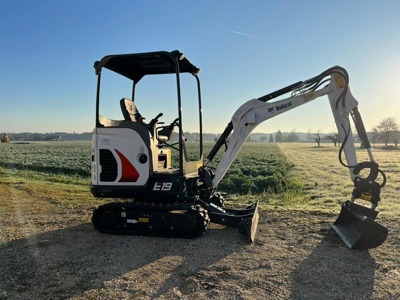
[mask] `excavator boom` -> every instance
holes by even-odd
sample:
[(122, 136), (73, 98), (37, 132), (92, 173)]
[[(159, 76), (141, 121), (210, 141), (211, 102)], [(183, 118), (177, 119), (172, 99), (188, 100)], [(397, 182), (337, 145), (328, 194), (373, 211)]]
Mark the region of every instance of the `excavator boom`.
[[(339, 152), (339, 159), (341, 164), (348, 168), (354, 187), (351, 200), (343, 203), (342, 210), (338, 218), (332, 226), (349, 248), (354, 249), (377, 247), (384, 242), (388, 234), (388, 230), (374, 221), (378, 213), (375, 209), (380, 199), (380, 189), (386, 184), (386, 177), (374, 160), (367, 134), (358, 109), (358, 103), (350, 91), (348, 74), (344, 68), (337, 66), (329, 69), (317, 76), (305, 81), (300, 81), (262, 97), (250, 100), (243, 104), (235, 113), (217, 142), (208, 155), (205, 169), (221, 147), (225, 145), (225, 150), (213, 177), (209, 188), (215, 190), (251, 132), (262, 122), (326, 95), (328, 96), (329, 101), (338, 132), (341, 145)], [(351, 116), (363, 146), (368, 153), (370, 162), (358, 162), (354, 142), (349, 116)], [(368, 208), (354, 203), (355, 199), (362, 199), (370, 202), (372, 207)], [(370, 175), (366, 178), (362, 178), (359, 172), (363, 169), (369, 169)], [(289, 97), (271, 102), (274, 98), (290, 93)], [(383, 181), (380, 185), (376, 181), (379, 174), (383, 176)], [(342, 157), (343, 151), (346, 159), (346, 164)]]

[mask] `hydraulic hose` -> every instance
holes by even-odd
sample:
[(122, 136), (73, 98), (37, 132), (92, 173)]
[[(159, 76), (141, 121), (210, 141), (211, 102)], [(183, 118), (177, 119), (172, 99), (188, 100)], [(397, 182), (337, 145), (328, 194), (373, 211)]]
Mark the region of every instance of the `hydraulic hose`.
[(209, 154), (208, 153), (207, 159), (210, 161), (214, 158), (216, 154), (222, 146), (223, 145), (226, 143), (226, 140), (232, 131), (233, 129), (233, 125), (230, 121), (222, 134), (219, 138), (215, 145), (213, 147)]

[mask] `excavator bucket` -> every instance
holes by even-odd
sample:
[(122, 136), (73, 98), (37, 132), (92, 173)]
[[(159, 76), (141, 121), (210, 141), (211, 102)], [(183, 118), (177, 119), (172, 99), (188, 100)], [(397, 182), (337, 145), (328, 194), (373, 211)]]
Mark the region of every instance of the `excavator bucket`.
[(378, 213), (378, 211), (356, 204), (350, 201), (346, 201), (342, 205), (341, 211), (336, 221), (331, 226), (344, 242), (349, 249), (371, 249), (379, 246), (386, 240), (388, 233), (388, 229), (374, 221)]

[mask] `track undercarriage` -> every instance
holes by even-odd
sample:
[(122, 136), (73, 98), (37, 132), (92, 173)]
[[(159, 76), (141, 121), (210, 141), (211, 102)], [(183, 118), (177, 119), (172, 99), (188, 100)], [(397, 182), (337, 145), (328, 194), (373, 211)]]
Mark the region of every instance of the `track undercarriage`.
[(240, 233), (245, 234), (249, 242), (254, 242), (258, 221), (258, 203), (250, 206), (244, 209), (225, 209), (214, 204), (209, 204), (199, 200), (195, 202), (176, 202), (172, 203), (132, 201), (124, 202), (115, 202), (103, 205), (99, 207), (93, 212), (92, 221), (95, 228), (103, 233), (129, 235), (153, 236), (183, 238), (194, 238), (202, 235), (207, 229), (209, 222), (225, 225), (238, 228)]

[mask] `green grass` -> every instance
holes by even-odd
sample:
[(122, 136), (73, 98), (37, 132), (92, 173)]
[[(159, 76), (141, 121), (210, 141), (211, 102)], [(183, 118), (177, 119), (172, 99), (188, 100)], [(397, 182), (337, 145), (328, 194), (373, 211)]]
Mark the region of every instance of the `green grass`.
[[(259, 200), (262, 207), (266, 209), (298, 210), (317, 211), (337, 214), (340, 208), (340, 204), (350, 198), (353, 187), (348, 170), (339, 163), (337, 158), (338, 148), (328, 145), (316, 149), (313, 144), (291, 143), (274, 144), (266, 143), (245, 143), (243, 148), (220, 184), (219, 191), (226, 195), (227, 203), (238, 204), (248, 204)], [(78, 196), (74, 198), (88, 201), (92, 198), (89, 191), (90, 175), (90, 162), (91, 146), (90, 142), (43, 142), (24, 144), (0, 144), (0, 176), (2, 181), (12, 182), (19, 181), (34, 183), (38, 186), (43, 186), (44, 191), (53, 187), (62, 188), (60, 199), (64, 197), (67, 189), (71, 196), (84, 192), (86, 196), (82, 199)], [(378, 207), (384, 217), (399, 219), (400, 201), (398, 197), (400, 190), (400, 151), (385, 151), (377, 149), (373, 152), (376, 160), (387, 175), (388, 183), (381, 193), (382, 200)], [(209, 166), (215, 169), (223, 151), (221, 150)], [(368, 160), (367, 155), (365, 151), (358, 150), (359, 160)], [(205, 143), (205, 155), (209, 152), (214, 143)], [(194, 143), (188, 143), (188, 147), (194, 147)]]
[(77, 176), (86, 177), (90, 176), (90, 162), (91, 146), (90, 142), (32, 142), (28, 143), (20, 143), (0, 144), (0, 167), (6, 169), (31, 171), (40, 172), (46, 174), (52, 174), (70, 176)]
[[(278, 145), (289, 161), (293, 163), (294, 167), (290, 173), (292, 177), (301, 181), (303, 185), (303, 191), (302, 193), (303, 201), (298, 201), (303, 203), (302, 209), (323, 211), (326, 212), (337, 212), (340, 204), (345, 201), (350, 199), (353, 187), (353, 183), (350, 178), (350, 174), (347, 168), (343, 167), (338, 160), (338, 148), (329, 145), (325, 145), (321, 148), (314, 148), (312, 144), (302, 143), (283, 143)], [(373, 149), (373, 154), (376, 161), (387, 175), (387, 184), (381, 191), (381, 200), (378, 206), (380, 212), (379, 216), (393, 219), (400, 220), (400, 201), (398, 196), (400, 188), (400, 151), (388, 151), (377, 149)], [(362, 161), (369, 160), (365, 150), (357, 149), (358, 160)], [(369, 203), (359, 200), (364, 205), (370, 206)]]
[[(14, 144), (1, 144), (0, 169), (18, 172), (18, 176), (34, 180), (78, 184), (89, 180), (90, 172), (90, 159), (91, 147), (90, 142), (42, 142), (40, 143)], [(280, 193), (285, 192), (290, 188), (287, 176), (293, 166), (285, 157), (275, 144), (248, 143), (244, 145), (243, 149), (227, 173), (219, 188), (223, 192), (228, 192), (241, 195), (269, 193)], [(216, 168), (222, 153), (222, 150), (212, 164), (211, 168)], [(196, 143), (187, 143), (189, 153), (193, 153)], [(213, 143), (205, 143), (205, 154), (210, 151)]]
[[(276, 144), (264, 143), (245, 143), (237, 158), (234, 161), (219, 186), (219, 191), (232, 193), (240, 195), (281, 193), (286, 192), (293, 187), (290, 185), (289, 176), (290, 171), (294, 165), (288, 161), (280, 149)], [(210, 165), (211, 168), (216, 169), (223, 152), (221, 151)], [(208, 153), (213, 143), (206, 143), (205, 153)]]

